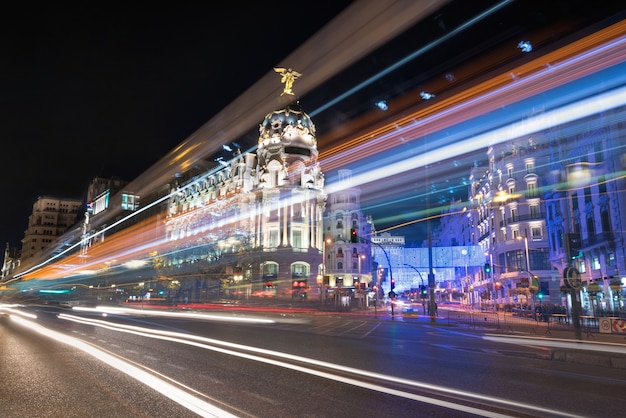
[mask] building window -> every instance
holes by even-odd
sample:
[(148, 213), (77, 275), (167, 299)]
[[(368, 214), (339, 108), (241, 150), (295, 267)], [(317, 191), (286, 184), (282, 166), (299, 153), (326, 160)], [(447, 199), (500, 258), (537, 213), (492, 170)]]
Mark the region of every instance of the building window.
[(296, 263), (292, 265), (292, 278), (308, 278), (309, 274), (309, 272), (308, 265), (300, 263)]
[(274, 229), (269, 231), (269, 247), (277, 247), (279, 243), (279, 235), (278, 230)]
[(584, 259), (579, 259), (577, 263), (577, 270), (578, 270), (580, 274), (582, 274), (586, 273), (586, 265), (584, 261)]
[(600, 214), (602, 230), (603, 233), (609, 232), (611, 231), (610, 220), (609, 210), (608, 209), (606, 210), (602, 210)]
[(301, 230), (295, 229), (292, 232), (292, 247), (295, 248), (302, 248), (302, 234)]
[(615, 254), (613, 253), (608, 253), (606, 259), (607, 257), (607, 266), (614, 266), (615, 264)]
[(534, 173), (534, 162), (530, 161), (529, 161), (525, 163), (526, 169), (526, 173), (529, 174)]
[(537, 195), (537, 191), (536, 184), (534, 183), (528, 183), (527, 186), (527, 196), (530, 197), (536, 197)]
[(584, 190), (584, 195), (585, 203), (587, 204), (592, 202), (592, 197), (591, 188), (589, 187), (585, 187)]
[(594, 256), (592, 259), (592, 270), (598, 270), (601, 268), (600, 265), (599, 257), (598, 256)]
[(536, 219), (540, 217), (540, 213), (539, 206), (537, 205), (531, 205), (529, 206), (531, 219)]
[(587, 216), (586, 220), (587, 228), (587, 232), (590, 237), (596, 234), (595, 229), (595, 222), (593, 217), (591, 216)]
[(531, 230), (532, 237), (537, 238), (541, 237), (542, 236), (542, 232), (541, 227), (532, 227)]
[(139, 197), (137, 196), (126, 194), (122, 194), (121, 201), (121, 206), (122, 210), (127, 210), (134, 211), (138, 209), (139, 203)]

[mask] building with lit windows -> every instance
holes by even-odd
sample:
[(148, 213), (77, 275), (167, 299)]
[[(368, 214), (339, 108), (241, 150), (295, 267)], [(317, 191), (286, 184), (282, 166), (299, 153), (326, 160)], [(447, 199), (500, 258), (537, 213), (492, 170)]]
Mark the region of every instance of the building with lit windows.
[(624, 273), (625, 268), (623, 236), (625, 217), (622, 208), (626, 203), (626, 185), (623, 177), (615, 174), (623, 172), (625, 157), (610, 151), (617, 148), (625, 130), (621, 124), (615, 123), (617, 111), (608, 111), (602, 116), (569, 124), (525, 138), (519, 138), (492, 146), (488, 151), (489, 167), (476, 167), (472, 170), (468, 216), (458, 215), (469, 222), (474, 231), (473, 241), (484, 250), (486, 264), (491, 265), (491, 272), (474, 268), (471, 287), (472, 299), (490, 303), (509, 303), (533, 305), (540, 303), (571, 305), (569, 293), (564, 291), (564, 273), (567, 267), (574, 267), (580, 274), (583, 285), (580, 290), (584, 307), (590, 312), (598, 310), (615, 310), (623, 307)]
[(34, 202), (32, 212), (28, 219), (28, 225), (22, 240), (21, 253), (21, 261), (23, 262), (33, 257), (42, 253), (45, 249), (49, 247), (71, 227), (77, 223), (82, 212), (83, 204), (82, 200), (78, 199), (59, 198), (48, 196), (41, 196)]
[(624, 239), (626, 220), (626, 180), (624, 176), (626, 157), (623, 153), (613, 151), (623, 148), (623, 140), (626, 130), (622, 122), (626, 110), (622, 108), (605, 112), (600, 115), (563, 126), (548, 135), (552, 143), (549, 187), (545, 195), (547, 227), (552, 265), (561, 273), (575, 271), (582, 281), (581, 295), (582, 307), (594, 315), (604, 311), (614, 312), (624, 307), (623, 300), (626, 283), (626, 249)]
[(361, 210), (360, 196), (361, 192), (360, 188), (352, 186), (351, 170), (339, 170), (334, 192), (328, 195), (326, 210), (324, 217), (324, 265), (325, 269), (323, 281), (325, 299), (331, 299), (334, 304), (346, 304), (353, 298), (357, 299), (357, 306), (367, 306), (367, 290), (371, 288), (372, 278), (372, 258), (371, 241), (376, 239), (372, 234), (372, 223), (364, 215)]
[(326, 199), (324, 192), (324, 177), (317, 160), (318, 151), (314, 124), (298, 103), (293, 103), (283, 109), (269, 113), (259, 126), (258, 148), (255, 153), (237, 154), (226, 166), (205, 172), (175, 186), (168, 203), (168, 212), (164, 224), (167, 247), (159, 273), (170, 277), (181, 276), (193, 266), (193, 280), (187, 280), (190, 296), (197, 300), (216, 278), (220, 281), (220, 287), (228, 287), (229, 292), (279, 298), (308, 298), (310, 293), (318, 294), (317, 276), (322, 272), (321, 257), (324, 243), (322, 228)]

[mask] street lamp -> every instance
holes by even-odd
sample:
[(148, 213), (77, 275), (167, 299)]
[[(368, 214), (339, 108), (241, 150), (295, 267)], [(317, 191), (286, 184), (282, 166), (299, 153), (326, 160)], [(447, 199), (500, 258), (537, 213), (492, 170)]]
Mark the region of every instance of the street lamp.
[(420, 278), (420, 279), (422, 286), (425, 286), (423, 277), (422, 276), (419, 270), (415, 267), (409, 264), (407, 264), (405, 263), (404, 265), (413, 269), (416, 271)]

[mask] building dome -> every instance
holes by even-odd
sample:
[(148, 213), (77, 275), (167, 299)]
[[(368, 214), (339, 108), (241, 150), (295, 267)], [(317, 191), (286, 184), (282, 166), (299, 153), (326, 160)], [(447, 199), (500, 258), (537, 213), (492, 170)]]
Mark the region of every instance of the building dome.
[(299, 108), (296, 103), (296, 106), (290, 105), (283, 109), (269, 113), (259, 127), (260, 134), (258, 144), (259, 149), (279, 143), (283, 146), (288, 147), (293, 147), (294, 153), (298, 153), (298, 148), (302, 148), (309, 155), (317, 155), (317, 147), (315, 135), (315, 127), (309, 116)]
[(260, 181), (266, 185), (299, 185), (308, 189), (313, 188), (323, 188), (323, 175), (319, 169), (317, 143), (315, 135), (315, 127), (309, 116), (301, 110), (297, 101), (281, 110), (273, 111), (266, 116), (258, 128), (260, 132), (257, 151), (257, 170)]

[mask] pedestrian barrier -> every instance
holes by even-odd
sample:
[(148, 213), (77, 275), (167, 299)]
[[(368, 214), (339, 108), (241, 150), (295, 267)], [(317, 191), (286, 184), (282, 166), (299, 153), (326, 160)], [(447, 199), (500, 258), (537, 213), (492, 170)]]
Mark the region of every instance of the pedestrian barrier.
[(497, 312), (475, 311), (449, 310), (447, 312), (447, 318), (448, 324), (456, 323), (468, 325), (474, 327), (486, 327), (500, 329), (500, 319)]
[[(521, 332), (535, 334), (541, 329), (545, 329), (545, 335), (555, 330), (574, 331), (574, 327), (571, 316), (564, 314), (555, 314), (531, 315), (528, 311), (518, 312), (497, 312), (462, 310), (447, 310), (445, 316), (449, 325), (456, 324), (474, 327), (488, 328), (510, 332)], [(602, 332), (609, 333), (626, 334), (626, 321), (619, 318), (604, 318), (593, 316), (580, 316), (580, 323), (581, 331), (589, 337), (593, 337), (595, 333)], [(600, 324), (602, 319), (605, 330), (601, 331)]]

